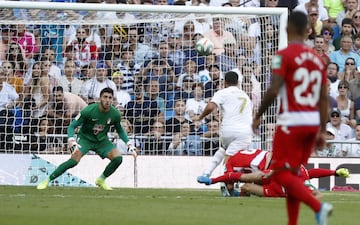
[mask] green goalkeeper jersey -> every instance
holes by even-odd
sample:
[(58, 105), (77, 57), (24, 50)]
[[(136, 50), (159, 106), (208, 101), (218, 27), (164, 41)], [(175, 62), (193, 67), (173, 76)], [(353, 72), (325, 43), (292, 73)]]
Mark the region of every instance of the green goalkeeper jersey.
[(71, 123), (68, 128), (68, 137), (74, 137), (75, 129), (80, 126), (80, 129), (78, 133), (78, 138), (84, 138), (92, 142), (99, 142), (103, 141), (108, 138), (107, 134), (111, 127), (114, 126), (121, 139), (126, 143), (128, 142), (128, 138), (126, 133), (121, 124), (121, 114), (115, 107), (111, 106), (110, 110), (106, 112), (101, 112), (99, 108), (99, 103), (94, 103), (84, 108), (80, 113)]

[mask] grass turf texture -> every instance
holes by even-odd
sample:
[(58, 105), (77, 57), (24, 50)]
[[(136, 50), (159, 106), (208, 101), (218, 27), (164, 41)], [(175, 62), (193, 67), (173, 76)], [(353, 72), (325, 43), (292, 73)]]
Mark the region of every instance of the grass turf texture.
[[(233, 224), (260, 225), (266, 224), (273, 225), (286, 225), (285, 203), (284, 199), (266, 198), (261, 198), (253, 196), (249, 198), (221, 198), (219, 190), (159, 189), (133, 189), (123, 188), (110, 191), (104, 191), (98, 188), (76, 188), (50, 187), (45, 190), (38, 190), (34, 187), (12, 186), (0, 186), (0, 225), (7, 225), (110, 225), (114, 224), (119, 225), (206, 225)], [(360, 193), (325, 192), (323, 199), (330, 202), (334, 205), (334, 212), (330, 220), (330, 225), (359, 225), (358, 210), (360, 206)], [(298, 225), (307, 225), (316, 224), (313, 212), (307, 207), (303, 204)]]

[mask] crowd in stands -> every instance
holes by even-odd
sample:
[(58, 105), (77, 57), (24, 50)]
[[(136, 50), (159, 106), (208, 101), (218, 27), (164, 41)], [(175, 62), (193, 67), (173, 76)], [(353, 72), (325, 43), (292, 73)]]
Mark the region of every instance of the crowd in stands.
[[(260, 103), (262, 95), (269, 84), (271, 77), (270, 68), (272, 57), (279, 45), (279, 17), (273, 16), (234, 17), (228, 16), (198, 16), (191, 14), (175, 19), (177, 15), (172, 13), (152, 14), (148, 22), (142, 13), (101, 12), (7, 9), (0, 9), (0, 19), (9, 19), (12, 23), (1, 25), (0, 44), (0, 151), (11, 152), (42, 152), (60, 154), (66, 153), (66, 130), (72, 119), (87, 105), (97, 101), (101, 90), (106, 87), (113, 88), (115, 95), (114, 105), (122, 112), (124, 126), (142, 155), (212, 155), (219, 147), (219, 128), (221, 119), (219, 114), (212, 115), (199, 122), (192, 122), (193, 117), (200, 114), (216, 91), (223, 87), (222, 77), (225, 72), (232, 70), (239, 74), (241, 87), (252, 99), (255, 113)], [(360, 72), (360, 13), (358, 0), (194, 0), (190, 1), (178, 0), (87, 0), (83, 1), (67, 0), (54, 0), (68, 5), (72, 2), (110, 4), (178, 5), (232, 7), (287, 7), (291, 10), (298, 10), (308, 14), (311, 25), (306, 43), (322, 56), (327, 65), (329, 96), (330, 102), (328, 130), (329, 140), (342, 141), (347, 140), (360, 141)], [(360, 157), (359, 145), (331, 144), (326, 151), (316, 151), (319, 156)], [(270, 150), (276, 110), (269, 110), (259, 141), (254, 141), (254, 147)], [(202, 37), (208, 37), (214, 44), (213, 54), (206, 56), (199, 55), (194, 44)], [(86, 24), (90, 20), (120, 21), (116, 24)], [(113, 138), (120, 148), (123, 144), (114, 134)], [(16, 22), (14, 17), (21, 21), (35, 21), (31, 23)], [(59, 20), (65, 23), (54, 22)]]

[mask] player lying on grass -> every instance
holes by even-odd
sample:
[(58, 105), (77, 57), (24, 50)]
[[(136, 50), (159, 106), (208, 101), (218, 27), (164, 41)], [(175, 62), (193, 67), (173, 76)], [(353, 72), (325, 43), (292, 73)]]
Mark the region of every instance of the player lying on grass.
[[(264, 151), (260, 149), (248, 149), (246, 150), (240, 150), (234, 155), (229, 158), (225, 166), (227, 171), (224, 173), (236, 172), (244, 170), (251, 172), (263, 171), (263, 170), (267, 169), (270, 163), (272, 152)], [(233, 182), (225, 182), (226, 191), (221, 191), (228, 194), (222, 196), (228, 196), (237, 195), (238, 193), (234, 193)], [(203, 176), (199, 176), (198, 180)]]
[[(219, 182), (232, 183), (239, 181), (245, 183), (241, 188), (242, 191), (259, 196), (268, 197), (286, 197), (285, 189), (278, 184), (272, 180), (271, 175), (272, 171), (268, 170), (263, 171), (265, 172), (260, 171), (251, 173), (235, 172), (228, 172), (221, 176), (214, 178), (209, 178), (205, 176), (198, 177), (198, 182), (208, 185), (214, 184)], [(319, 198), (321, 197), (320, 193), (316, 190), (314, 186), (310, 184), (310, 179), (323, 177), (330, 176), (340, 176), (345, 178), (349, 178), (349, 173), (348, 169), (344, 168), (340, 168), (336, 170), (322, 169), (311, 169), (307, 170), (303, 164), (300, 168), (298, 175), (300, 177), (304, 180), (304, 185), (309, 186), (309, 189), (313, 191), (313, 194)]]
[[(126, 133), (121, 125), (121, 113), (112, 105), (113, 101), (114, 93), (111, 88), (103, 88), (100, 93), (100, 102), (89, 105), (83, 109), (77, 117), (73, 120), (68, 129), (68, 146), (72, 153), (70, 159), (58, 166), (54, 172), (47, 178), (38, 184), (37, 189), (44, 189), (48, 187), (49, 182), (53, 180), (62, 174), (67, 170), (77, 165), (83, 156), (87, 154), (91, 150), (95, 151), (101, 158), (107, 158), (111, 160), (99, 178), (96, 179), (95, 184), (105, 190), (111, 190), (113, 189), (105, 184), (105, 179), (115, 172), (122, 162), (122, 157), (120, 152), (109, 139), (107, 135), (111, 126), (114, 126), (120, 137), (127, 144), (129, 153), (130, 151), (135, 158), (136, 156), (136, 149), (129, 141)], [(75, 129), (80, 127), (76, 140), (74, 137)]]

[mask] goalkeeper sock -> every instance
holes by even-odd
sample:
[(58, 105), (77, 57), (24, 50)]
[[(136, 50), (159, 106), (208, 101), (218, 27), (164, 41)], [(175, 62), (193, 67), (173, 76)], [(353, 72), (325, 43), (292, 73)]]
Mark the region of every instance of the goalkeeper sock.
[(101, 177), (101, 179), (103, 175), (106, 179), (108, 177), (113, 173), (114, 173), (117, 168), (121, 165), (122, 161), (122, 156), (118, 156), (114, 158), (113, 158), (109, 164), (108, 164), (103, 173)]
[(53, 180), (62, 174), (67, 170), (77, 165), (78, 163), (77, 161), (71, 158), (70, 159), (66, 161), (57, 167), (53, 173), (49, 176), (49, 181), (51, 181)]
[(222, 161), (224, 159), (225, 153), (225, 149), (221, 148), (220, 147), (213, 156), (211, 160), (210, 164), (208, 168), (205, 172), (205, 174), (211, 175), (212, 173), (215, 169)]

